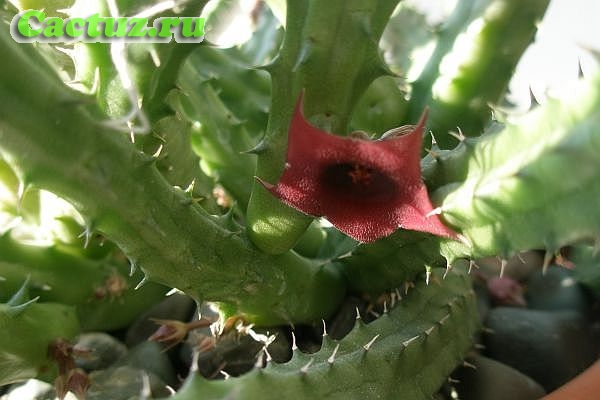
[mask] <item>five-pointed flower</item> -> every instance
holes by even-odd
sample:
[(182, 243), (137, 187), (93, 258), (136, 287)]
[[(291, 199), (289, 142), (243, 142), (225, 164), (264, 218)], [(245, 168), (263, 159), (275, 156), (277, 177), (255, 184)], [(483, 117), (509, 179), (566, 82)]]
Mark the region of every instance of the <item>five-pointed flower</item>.
[(288, 205), (306, 214), (317, 217), (324, 217), (340, 231), (361, 242), (371, 242), (391, 234), (399, 228), (420, 231), (457, 239), (457, 233), (445, 226), (434, 212), (420, 174), (420, 156), (422, 137), (427, 114), (423, 113), (417, 126), (404, 126), (388, 132), (379, 140), (336, 136), (314, 127), (303, 117), (302, 94), (298, 100), (289, 130), (285, 169), (278, 183), (274, 185), (257, 178), (271, 193)]

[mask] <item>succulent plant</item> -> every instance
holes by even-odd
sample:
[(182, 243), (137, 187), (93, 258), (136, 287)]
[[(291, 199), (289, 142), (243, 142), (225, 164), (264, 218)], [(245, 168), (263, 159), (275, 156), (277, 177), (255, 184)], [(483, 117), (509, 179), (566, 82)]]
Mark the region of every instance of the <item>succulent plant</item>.
[[(415, 25), (416, 11), (397, 0), (260, 1), (254, 11), (256, 30), (246, 43), (227, 50), (203, 43), (76, 43), (67, 45), (16, 43), (9, 34), (8, 23), (18, 11), (39, 6), (36, 2), (1, 3), (0, 41), (6, 61), (0, 64), (0, 213), (0, 292), (1, 304), (0, 385), (38, 376), (83, 395), (87, 382), (71, 363), (72, 347), (57, 356), (56, 343), (69, 343), (80, 331), (121, 329), (174, 288), (200, 303), (211, 303), (218, 311), (222, 334), (236, 330), (264, 341), (254, 369), (243, 376), (210, 381), (193, 369), (172, 399), (341, 398), (432, 398), (473, 346), (479, 325), (467, 262), (486, 256), (508, 257), (528, 249), (546, 250), (547, 261), (565, 245), (578, 245), (585, 254), (599, 240), (600, 212), (594, 203), (600, 195), (600, 77), (583, 77), (569, 98), (552, 99), (520, 116), (503, 116), (498, 109), (516, 65), (535, 32), (550, 0), (459, 0), (450, 18), (433, 33), (424, 24), (411, 35), (402, 30)], [(117, 7), (124, 16), (148, 12), (151, 18), (205, 14), (219, 25), (230, 1), (147, 2), (102, 0), (94, 3), (94, 11), (108, 15)], [(270, 361), (271, 340), (253, 329), (322, 324), (320, 349), (308, 355), (293, 344), (289, 362)], [(70, 204), (69, 212), (49, 215), (58, 226), (40, 243), (32, 244), (48, 215), (43, 198), (49, 191)], [(405, 79), (412, 53), (428, 35), (435, 49), (415, 81)], [(46, 12), (67, 17), (85, 15), (87, 2), (45, 1)], [(349, 296), (362, 297), (378, 318), (367, 321), (358, 309), (349, 316), (342, 305)], [(343, 335), (327, 334), (337, 317), (355, 320)], [(162, 322), (168, 327), (206, 326), (202, 324)], [(456, 68), (440, 68), (451, 59)]]

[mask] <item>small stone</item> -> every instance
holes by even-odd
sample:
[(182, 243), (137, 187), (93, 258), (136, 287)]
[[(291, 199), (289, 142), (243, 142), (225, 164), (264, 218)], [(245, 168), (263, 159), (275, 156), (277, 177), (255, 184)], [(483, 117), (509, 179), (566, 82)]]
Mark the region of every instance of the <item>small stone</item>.
[(532, 276), (528, 283), (528, 290), (526, 297), (530, 309), (545, 310), (569, 310), (578, 311), (584, 313), (588, 311), (588, 302), (583, 288), (576, 280), (573, 276), (572, 272), (564, 268), (555, 266), (550, 266), (544, 275), (541, 271)]
[(80, 335), (75, 346), (76, 350), (81, 350), (84, 354), (76, 357), (76, 366), (87, 371), (92, 371), (107, 368), (123, 357), (127, 354), (127, 349), (125, 345), (112, 336), (101, 332), (92, 332), (88, 333), (84, 333)]
[(127, 366), (119, 366), (100, 371), (95, 371), (90, 374), (91, 385), (86, 396), (86, 400), (127, 400), (133, 398), (139, 398), (140, 394), (149, 389), (152, 398), (157, 398), (166, 397), (170, 395), (165, 383), (152, 373), (144, 370)]
[(588, 322), (579, 313), (570, 311), (551, 312), (517, 308), (497, 307), (489, 313), (486, 326), (492, 331), (485, 336), (486, 355), (512, 367), (529, 376), (541, 384), (547, 391), (551, 391), (571, 379), (595, 361), (596, 351)]
[(537, 382), (513, 368), (486, 357), (477, 355), (467, 360), (470, 364), (474, 365), (476, 369), (469, 367), (460, 367), (452, 374), (452, 378), (460, 381), (453, 386), (458, 390), (460, 400), (529, 400), (538, 399), (546, 394), (543, 388)]
[(117, 366), (129, 366), (145, 370), (153, 373), (163, 381), (168, 384), (174, 386), (178, 383), (173, 367), (167, 353), (163, 351), (163, 346), (158, 343), (148, 341), (141, 343), (129, 350), (128, 354), (114, 365)]

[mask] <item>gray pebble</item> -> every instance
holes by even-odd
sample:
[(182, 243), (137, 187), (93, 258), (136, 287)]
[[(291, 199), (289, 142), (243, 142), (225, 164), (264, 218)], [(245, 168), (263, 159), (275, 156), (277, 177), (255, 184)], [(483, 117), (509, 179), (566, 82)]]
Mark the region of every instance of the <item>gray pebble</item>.
[(529, 308), (540, 310), (571, 310), (578, 311), (583, 313), (587, 312), (588, 304), (587, 298), (581, 285), (575, 280), (571, 271), (561, 267), (552, 266), (547, 269), (545, 275), (540, 271), (533, 275), (528, 282), (528, 289), (526, 297)]
[(589, 324), (579, 313), (570, 311), (553, 312), (504, 307), (498, 307), (489, 312), (486, 325), (492, 331), (485, 336), (486, 355), (510, 366), (529, 376), (541, 384), (547, 391), (551, 391), (569, 380), (582, 371), (596, 359), (596, 351), (591, 334)]
[(150, 372), (128, 366), (111, 367), (105, 370), (92, 372), (90, 375), (91, 384), (86, 396), (86, 400), (127, 400), (131, 398), (139, 398), (140, 395), (149, 389), (151, 393), (152, 398), (157, 398), (166, 397), (170, 394), (165, 385), (157, 376)]
[(178, 383), (172, 364), (167, 354), (164, 350), (164, 346), (155, 342), (146, 341), (141, 343), (129, 350), (128, 354), (114, 365), (117, 366), (129, 366), (145, 370), (153, 373), (163, 381), (168, 384), (174, 386)]
[(89, 353), (83, 356), (76, 357), (76, 365), (86, 371), (92, 371), (107, 368), (123, 357), (127, 354), (127, 349), (125, 345), (112, 336), (101, 332), (82, 333), (78, 339), (75, 347)]
[(475, 356), (466, 360), (476, 368), (464, 366), (458, 369), (451, 377), (456, 379), (460, 382), (454, 385), (458, 391), (460, 400), (537, 400), (546, 394), (543, 388), (537, 382), (513, 368), (486, 357), (482, 356)]

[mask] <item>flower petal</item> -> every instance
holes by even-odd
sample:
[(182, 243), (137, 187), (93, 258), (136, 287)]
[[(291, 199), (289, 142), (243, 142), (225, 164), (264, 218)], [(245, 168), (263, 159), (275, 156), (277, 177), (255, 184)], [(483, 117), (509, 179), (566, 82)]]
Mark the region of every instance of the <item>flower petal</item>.
[[(302, 115), (302, 94), (299, 99), (290, 125), (285, 170), (276, 186), (257, 178), (264, 187), (288, 205), (310, 215), (324, 217), (341, 231), (361, 242), (370, 242), (389, 235), (399, 228), (415, 230), (455, 238), (457, 234), (443, 224), (437, 215), (430, 215), (433, 209), (420, 174), (420, 149), (427, 113), (425, 112), (416, 127), (401, 127), (389, 132), (380, 140), (369, 140), (332, 135), (311, 125)], [(394, 131), (404, 134), (394, 136)]]

